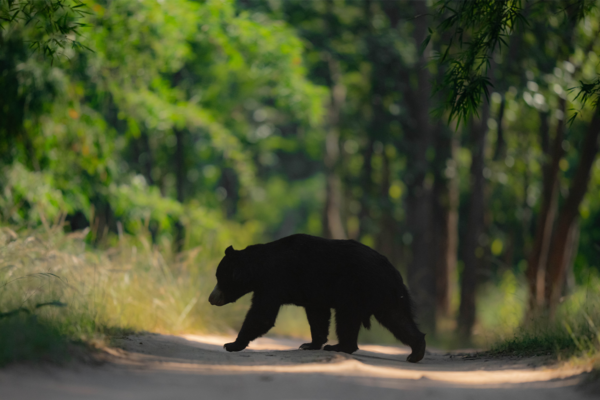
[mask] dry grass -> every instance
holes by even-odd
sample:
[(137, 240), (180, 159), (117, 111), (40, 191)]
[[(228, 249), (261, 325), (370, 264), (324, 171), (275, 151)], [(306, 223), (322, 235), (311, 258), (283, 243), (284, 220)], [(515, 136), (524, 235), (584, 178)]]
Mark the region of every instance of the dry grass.
[[(224, 331), (240, 325), (247, 299), (225, 308), (216, 309), (208, 304), (207, 298), (215, 283), (214, 272), (224, 248), (231, 243), (219, 243), (218, 237), (204, 248), (195, 248), (175, 257), (157, 246), (151, 246), (147, 237), (122, 237), (111, 247), (106, 250), (93, 249), (85, 243), (86, 232), (64, 234), (59, 228), (18, 232), (4, 226), (0, 232), (0, 325), (0, 363), (23, 358), (43, 358), (45, 354), (60, 352), (65, 342), (80, 341), (91, 343), (104, 342), (122, 329), (155, 331), (166, 333)], [(10, 336), (6, 333), (25, 330), (31, 334)], [(49, 342), (40, 343), (36, 338), (48, 338)], [(19, 348), (24, 351), (15, 353), (13, 348)]]

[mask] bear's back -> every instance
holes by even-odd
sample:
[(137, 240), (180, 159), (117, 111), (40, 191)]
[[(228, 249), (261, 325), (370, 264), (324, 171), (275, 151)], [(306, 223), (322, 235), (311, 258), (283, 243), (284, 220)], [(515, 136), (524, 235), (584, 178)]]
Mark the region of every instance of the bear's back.
[(353, 240), (340, 240), (326, 239), (303, 234), (297, 234), (279, 240), (282, 242), (276, 245), (277, 253), (284, 254), (283, 261), (277, 268), (281, 268), (281, 272), (288, 277), (293, 277), (292, 286), (311, 292), (319, 293), (322, 298), (331, 297), (331, 304), (348, 304), (355, 303), (356, 307), (372, 309), (379, 304), (387, 304), (398, 301), (398, 297), (404, 295), (405, 291), (401, 275), (384, 256), (367, 246)]
[(385, 256), (365, 245), (353, 240), (345, 240), (327, 239), (304, 234), (295, 234), (264, 245), (260, 251), (281, 263), (279, 268), (298, 268), (310, 273), (317, 273), (321, 274), (330, 272), (335, 274), (352, 275), (358, 274), (363, 279), (385, 275), (389, 280), (399, 274)]

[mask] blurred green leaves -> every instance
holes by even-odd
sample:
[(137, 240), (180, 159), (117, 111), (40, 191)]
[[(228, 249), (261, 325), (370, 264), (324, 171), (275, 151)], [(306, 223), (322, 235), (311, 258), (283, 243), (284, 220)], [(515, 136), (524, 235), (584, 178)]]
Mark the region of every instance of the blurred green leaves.
[[(34, 224), (59, 218), (61, 214), (81, 210), (89, 218), (117, 218), (129, 232), (140, 231), (152, 220), (162, 234), (168, 234), (178, 220), (188, 227), (188, 236), (193, 237), (202, 224), (217, 224), (224, 198), (237, 195), (232, 188), (224, 189), (224, 169), (233, 169), (240, 203), (253, 201), (250, 195), (259, 184), (255, 159), (274, 160), (273, 150), (297, 151), (278, 134), (283, 126), (305, 131), (320, 129), (325, 91), (307, 80), (303, 57), (303, 45), (291, 28), (266, 17), (259, 22), (250, 14), (236, 12), (233, 1), (215, 1), (197, 2), (189, 0), (131, 2), (125, 0), (80, 2), (60, 1), (2, 3), (5, 27), (2, 38), (8, 45), (0, 49), (0, 60), (5, 67), (0, 74), (0, 89), (15, 94), (0, 101), (0, 131), (4, 134), (2, 162), (6, 172), (0, 184), (4, 191), (1, 210), (4, 221)], [(77, 33), (78, 43), (94, 51), (79, 51), (62, 43), (61, 54), (52, 64), (44, 64), (29, 47), (32, 37), (51, 40), (58, 46), (59, 34), (72, 41)], [(184, 202), (176, 201), (179, 162), (186, 180)], [(185, 141), (181, 161), (175, 158), (177, 135)], [(220, 165), (212, 174), (209, 167)]]

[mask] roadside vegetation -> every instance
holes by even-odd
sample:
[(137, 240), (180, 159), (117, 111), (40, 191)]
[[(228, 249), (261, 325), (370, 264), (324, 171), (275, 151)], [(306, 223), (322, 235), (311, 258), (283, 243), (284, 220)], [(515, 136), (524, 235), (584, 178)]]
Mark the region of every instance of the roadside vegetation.
[(211, 248), (226, 248), (221, 244), (193, 249), (175, 256), (150, 244), (146, 236), (116, 238), (113, 246), (96, 250), (85, 242), (87, 231), (65, 234), (60, 227), (17, 231), (3, 226), (0, 230), (0, 365), (11, 361), (35, 359), (60, 361), (69, 356), (69, 346), (79, 343), (88, 347), (110, 345), (112, 338), (134, 331), (148, 331), (168, 333), (195, 332), (225, 332), (243, 316), (244, 302), (218, 310), (218, 319), (206, 300), (215, 283), (214, 270), (220, 258)]
[(504, 356), (551, 356), (552, 359), (590, 363), (596, 368), (600, 368), (600, 279), (594, 275), (587, 284), (579, 287), (560, 304), (555, 315), (540, 315), (525, 319), (509, 334), (495, 341), (492, 345), (489, 354)]
[[(76, 353), (73, 346), (81, 346), (87, 351), (112, 344), (114, 339), (136, 331), (147, 331), (165, 333), (236, 333), (249, 305), (249, 296), (234, 304), (219, 308), (211, 307), (206, 300), (215, 283), (214, 271), (222, 255), (218, 249), (225, 248), (228, 241), (215, 240), (211, 246), (197, 248), (175, 255), (166, 247), (151, 244), (150, 233), (134, 237), (127, 235), (113, 237), (110, 246), (100, 249), (89, 244), (85, 239), (92, 236), (87, 230), (67, 234), (59, 227), (15, 230), (5, 226), (0, 229), (0, 366), (15, 361), (34, 360), (64, 362)], [(491, 286), (480, 294), (478, 301), (481, 306), (473, 344), (481, 348), (491, 348), (487, 354), (498, 356), (547, 356), (562, 361), (576, 358), (584, 362), (599, 363), (600, 357), (600, 279), (591, 274), (588, 283), (580, 286), (561, 303), (554, 318), (540, 316), (522, 325), (525, 309), (521, 305), (526, 283), (519, 283), (512, 274), (506, 274), (498, 285)], [(307, 339), (310, 335), (304, 312), (300, 307), (284, 307), (271, 334)], [(375, 324), (370, 331), (362, 330), (361, 341), (367, 343), (398, 344), (389, 332)], [(442, 348), (455, 348), (461, 344), (450, 328), (429, 343)], [(331, 340), (335, 340), (335, 327), (332, 323)]]
[[(429, 344), (441, 348), (490, 348), (497, 354), (549, 354), (561, 359), (574, 356), (592, 359), (598, 355), (600, 260), (600, 70), (600, 0), (539, 1), (227, 0), (85, 0), (13, 0), (0, 2), (0, 348), (0, 362), (67, 355), (73, 343), (110, 344), (111, 338), (134, 329), (161, 332), (232, 332), (238, 329), (250, 299), (222, 308), (211, 308), (205, 299), (215, 282), (214, 270), (226, 247), (240, 248), (298, 233), (360, 241), (384, 255), (401, 271), (417, 305), (416, 314)], [(272, 334), (307, 337), (309, 333), (304, 311), (285, 306)], [(361, 332), (362, 342), (398, 343), (375, 323), (371, 331)]]

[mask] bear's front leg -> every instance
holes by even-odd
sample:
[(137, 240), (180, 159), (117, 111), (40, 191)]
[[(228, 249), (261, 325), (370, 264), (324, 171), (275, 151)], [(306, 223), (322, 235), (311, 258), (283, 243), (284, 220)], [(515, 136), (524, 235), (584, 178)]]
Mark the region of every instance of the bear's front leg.
[(330, 317), (331, 313), (329, 308), (325, 307), (306, 306), (305, 310), (311, 331), (312, 343), (305, 343), (300, 346), (300, 349), (307, 350), (320, 350), (327, 341), (329, 331)]
[(225, 344), (224, 347), (226, 350), (231, 352), (240, 351), (246, 348), (250, 342), (268, 332), (274, 326), (280, 306), (280, 304), (269, 299), (260, 297), (255, 294), (253, 298), (252, 305), (247, 314), (241, 329), (235, 342)]

